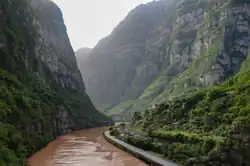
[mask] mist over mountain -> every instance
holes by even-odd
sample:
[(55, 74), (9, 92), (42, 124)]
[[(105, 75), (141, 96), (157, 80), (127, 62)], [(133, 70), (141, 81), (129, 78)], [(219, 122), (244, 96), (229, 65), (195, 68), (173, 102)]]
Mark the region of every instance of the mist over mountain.
[(100, 41), (95, 48), (91, 51), (90, 56), (81, 63), (85, 63), (81, 69), (85, 79), (88, 93), (96, 106), (102, 110), (107, 110), (111, 113), (142, 111), (155, 104), (164, 101), (214, 85), (222, 82), (228, 78), (237, 74), (248, 55), (249, 47), (249, 16), (248, 5), (244, 5), (245, 1), (240, 2), (236, 2), (228, 0), (180, 0), (176, 1), (166, 0), (161, 0), (138, 6), (128, 14), (128, 15), (113, 31), (110, 35)]
[(241, 165), (250, 165), (249, 155), (250, 137), (249, 129), (250, 119), (250, 36), (250, 0), (160, 0), (139, 6), (130, 12), (126, 18), (119, 24), (109, 36), (101, 40), (86, 60), (82, 72), (85, 77), (87, 90), (95, 105), (110, 115), (119, 114), (124, 115), (133, 114), (131, 125), (127, 132), (118, 133), (116, 137), (133, 145), (148, 151), (152, 151), (182, 165), (192, 166), (197, 165), (215, 166), (224, 165), (232, 166)]

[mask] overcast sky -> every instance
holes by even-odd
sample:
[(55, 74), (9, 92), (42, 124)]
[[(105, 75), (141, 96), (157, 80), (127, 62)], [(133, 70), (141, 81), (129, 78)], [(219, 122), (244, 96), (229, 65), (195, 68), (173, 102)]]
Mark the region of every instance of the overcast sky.
[(52, 0), (57, 3), (62, 10), (64, 17), (65, 23), (67, 27), (69, 36), (74, 50), (78, 49), (82, 47), (88, 47), (93, 48), (97, 43), (100, 39), (110, 34), (113, 29), (119, 22), (123, 20), (130, 10), (142, 3), (146, 3), (153, 0)]

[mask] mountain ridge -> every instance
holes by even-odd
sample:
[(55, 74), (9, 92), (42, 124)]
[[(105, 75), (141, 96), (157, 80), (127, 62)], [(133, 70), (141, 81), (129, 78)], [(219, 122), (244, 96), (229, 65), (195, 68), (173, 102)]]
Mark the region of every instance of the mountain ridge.
[[(218, 1), (210, 0), (201, 1), (197, 0), (185, 0), (183, 1), (162, 1), (152, 2), (134, 9), (116, 29), (111, 35), (102, 40), (93, 50), (88, 60), (89, 65), (85, 65), (85, 71), (81, 71), (86, 77), (87, 90), (95, 105), (110, 114), (120, 112), (132, 112), (145, 109), (159, 102), (180, 96), (184, 92), (192, 93), (194, 91), (222, 82), (239, 71), (240, 66), (247, 56), (249, 44), (249, 18), (248, 5), (243, 5), (248, 1), (237, 2), (229, 0), (222, 0)], [(156, 17), (159, 21), (151, 22), (153, 28), (149, 30), (139, 27), (145, 25), (147, 21)], [(141, 33), (145, 33), (144, 38), (136, 37)], [(138, 19), (135, 24), (128, 21)], [(99, 66), (92, 71), (92, 66)], [(123, 43), (130, 40), (129, 45)], [(141, 43), (133, 42), (141, 40)], [(106, 96), (106, 100), (100, 100)], [(154, 12), (147, 10), (151, 8)], [(148, 18), (145, 22), (144, 16)], [(119, 35), (124, 35), (122, 39)], [(116, 46), (121, 43), (121, 47)], [(229, 46), (234, 47), (229, 50)], [(121, 30), (117, 36), (116, 33)], [(122, 33), (128, 31), (128, 33)]]
[(84, 128), (100, 126), (112, 121), (100, 112), (99, 113), (92, 103), (85, 90), (85, 86), (80, 72), (77, 66), (76, 58), (72, 48), (66, 31), (61, 10), (56, 4), (49, 0), (11, 0), (4, 0), (0, 2), (0, 52), (1, 56), (0, 67), (0, 138), (0, 165), (9, 165), (22, 166), (27, 165), (26, 158), (42, 148), (48, 143), (60, 135)]

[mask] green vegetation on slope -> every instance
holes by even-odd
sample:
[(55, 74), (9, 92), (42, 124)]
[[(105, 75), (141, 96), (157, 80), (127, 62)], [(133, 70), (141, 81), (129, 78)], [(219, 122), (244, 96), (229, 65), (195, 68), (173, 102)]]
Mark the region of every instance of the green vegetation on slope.
[(181, 97), (171, 102), (168, 102), (157, 105), (155, 109), (147, 110), (139, 120), (134, 122), (135, 126), (139, 127), (148, 132), (151, 139), (157, 139), (159, 142), (164, 143), (164, 147), (156, 152), (164, 154), (166, 158), (180, 163), (184, 165), (237, 165), (241, 163), (244, 165), (249, 165), (250, 161), (248, 157), (250, 153), (249, 148), (249, 143), (250, 135), (249, 131), (250, 127), (250, 81), (249, 72), (245, 72), (230, 79), (221, 85), (212, 87), (212, 88), (198, 92), (187, 97)]
[(32, 154), (46, 145), (50, 141), (60, 134), (57, 125), (57, 116), (58, 105), (68, 109), (72, 117), (75, 124), (76, 124), (75, 129), (82, 129), (82, 128), (98, 126), (104, 124), (104, 121), (109, 119), (95, 110), (90, 100), (82, 94), (76, 94), (76, 92), (70, 92), (69, 90), (57, 89), (60, 93), (58, 93), (50, 88), (43, 80), (39, 79), (34, 75), (24, 74), (27, 76), (24, 84), (17, 80), (16, 77), (9, 73), (0, 69), (0, 148), (0, 165), (6, 166), (13, 164), (13, 166), (24, 165), (26, 157)]
[[(144, 110), (152, 100), (162, 92), (167, 84), (171, 81), (172, 77), (168, 76), (168, 72), (164, 72), (147, 88), (146, 88), (141, 96), (136, 100), (131, 100), (123, 102), (111, 109), (105, 112), (109, 115), (124, 113), (132, 112), (135, 110), (136, 111)], [(133, 111), (131, 111), (132, 109)]]
[(107, 116), (100, 112), (96, 110), (90, 99), (85, 93), (86, 92), (75, 92), (74, 90), (68, 89), (64, 89), (60, 87), (56, 86), (58, 87), (53, 87), (53, 89), (61, 99), (61, 102), (70, 110), (69, 113), (78, 127), (75, 129), (82, 129), (83, 127), (86, 128), (100, 126), (104, 124), (108, 121), (110, 121), (111, 120)]
[(29, 81), (25, 85), (18, 81), (14, 76), (7, 72), (0, 70), (0, 108), (0, 136), (1, 154), (0, 161), (1, 165), (13, 165), (17, 166), (19, 165), (23, 165), (26, 157), (42, 147), (56, 136), (57, 132), (55, 126), (53, 126), (53, 118), (55, 118), (56, 95), (45, 85), (41, 84), (39, 80), (33, 79)]
[(172, 77), (168, 76), (168, 72), (163, 72), (165, 73), (161, 73), (159, 77), (146, 89), (145, 89), (143, 93), (140, 97), (139, 99), (155, 98), (153, 97), (156, 96), (160, 94), (164, 89), (167, 84), (171, 81)]
[(120, 114), (127, 111), (129, 108), (130, 110), (130, 106), (131, 108), (135, 102), (133, 101), (126, 101), (122, 103), (121, 103), (117, 106), (113, 108), (107, 110), (105, 113), (109, 115)]
[(156, 96), (152, 104), (155, 104), (161, 101), (177, 97), (186, 94), (192, 93), (209, 85), (202, 83), (200, 79), (204, 74), (209, 72), (212, 69), (218, 55), (220, 55), (221, 49), (221, 45), (223, 42), (223, 37), (225, 26), (225, 17), (219, 21), (216, 20), (221, 17), (221, 12), (227, 8), (228, 4), (228, 0), (223, 1), (221, 0), (217, 5), (218, 1), (212, 1), (209, 3), (209, 7), (205, 8), (207, 12), (202, 23), (198, 29), (197, 35), (194, 43), (197, 42), (203, 42), (205, 41), (210, 44), (202, 51), (200, 55), (193, 60), (187, 68), (186, 70), (180, 73), (170, 81), (164, 91), (160, 94)]
[[(68, 89), (64, 89), (57, 84), (49, 85), (44, 79), (40, 77), (39, 73), (33, 73), (37, 71), (37, 58), (34, 52), (37, 34), (33, 26), (34, 15), (28, 0), (1, 0), (0, 5), (0, 166), (22, 166), (26, 165), (26, 158), (43, 147), (61, 133), (58, 126), (61, 121), (57, 116), (61, 109), (68, 111), (70, 117), (75, 125), (71, 130), (81, 129), (87, 127), (102, 125), (105, 120), (109, 120), (107, 117), (99, 113), (94, 107), (92, 103), (84, 91), (78, 92)], [(46, 74), (50, 74), (45, 65), (43, 66)], [(55, 8), (56, 12), (59, 9)]]
[[(177, 3), (178, 9), (175, 17), (181, 20), (180, 22), (185, 22), (185, 24), (177, 23), (173, 23), (173, 31), (171, 37), (171, 43), (168, 43), (165, 47), (168, 51), (164, 53), (165, 58), (163, 63), (166, 63), (166, 67), (160, 72), (155, 81), (150, 84), (136, 100), (127, 102), (123, 102), (106, 112), (116, 113), (118, 111), (124, 113), (129, 112), (142, 111), (162, 101), (171, 100), (176, 97), (186, 94), (193, 93), (212, 84), (207, 81), (201, 81), (204, 75), (209, 74), (215, 65), (216, 59), (221, 54), (224, 37), (226, 17), (224, 15), (226, 14), (229, 7), (229, 0), (211, 1), (189, 0), (187, 1), (181, 1)], [(197, 29), (192, 25), (196, 22), (182, 20), (183, 15), (189, 13), (191, 16), (197, 7), (200, 7), (206, 13), (202, 13), (204, 18), (200, 20), (200, 23), (196, 25)], [(177, 63), (169, 64), (170, 55), (173, 58), (180, 56), (188, 58), (183, 61), (188, 61), (187, 66), (182, 68), (180, 64), (182, 60)], [(191, 27), (187, 29), (188, 25)], [(193, 17), (199, 17), (198, 15)], [(173, 51), (172, 56), (171, 51)], [(174, 5), (172, 5), (173, 9)]]
[(165, 101), (185, 94), (186, 95), (193, 93), (203, 88), (207, 87), (207, 85), (203, 85), (200, 80), (200, 76), (209, 71), (212, 67), (214, 63), (215, 59), (220, 52), (220, 44), (221, 36), (213, 40), (213, 41), (204, 54), (200, 56), (196, 59), (193, 62), (186, 70), (175, 77), (174, 78), (169, 76), (169, 72), (165, 72), (161, 73), (157, 79), (146, 89), (144, 91), (140, 97), (136, 100), (122, 103), (115, 107), (109, 110), (108, 113), (122, 113), (129, 112), (142, 111), (151, 105), (153, 105), (165, 100)]
[[(0, 41), (1, 45), (0, 50), (0, 68), (0, 118), (0, 152), (0, 165), (11, 165), (16, 166), (25, 164), (25, 158), (32, 153), (44, 146), (47, 142), (55, 137), (56, 133), (55, 128), (52, 124), (52, 119), (55, 113), (55, 95), (48, 86), (44, 85), (41, 80), (39, 80), (29, 72), (28, 73), (26, 63), (29, 56), (27, 50), (34, 47), (34, 42), (35, 32), (32, 26), (30, 14), (30, 9), (26, 0), (15, 0), (10, 3), (10, 1), (5, 0), (1, 1), (0, 34)], [(8, 71), (15, 74), (15, 76), (7, 72)]]

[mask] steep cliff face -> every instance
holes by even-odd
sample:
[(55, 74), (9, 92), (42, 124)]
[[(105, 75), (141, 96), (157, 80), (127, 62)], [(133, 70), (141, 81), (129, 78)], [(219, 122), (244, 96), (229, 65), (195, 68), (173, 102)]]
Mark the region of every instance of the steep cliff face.
[[(249, 95), (250, 89), (249, 65), (250, 51), (249, 47), (250, 43), (249, 37), (250, 33), (249, 15), (250, 1), (246, 0), (240, 1), (236, 0), (232, 1), (210, 1), (206, 11), (204, 11), (204, 21), (198, 29), (197, 35), (192, 45), (191, 49), (193, 53), (198, 52), (197, 56), (187, 68), (186, 70), (167, 82), (168, 74), (164, 73), (148, 88), (144, 92), (138, 100), (131, 102), (126, 105), (127, 111), (145, 111), (134, 115), (134, 126), (147, 133), (147, 137), (143, 143), (144, 147), (151, 147), (155, 152), (163, 154), (167, 158), (178, 162), (183, 165), (249, 165), (250, 161), (248, 157), (250, 153), (249, 148), (250, 141), (249, 125), (250, 109), (249, 105), (250, 99)], [(138, 145), (141, 140), (135, 137), (127, 137), (126, 140)], [(151, 93), (160, 86), (164, 89), (157, 95)], [(155, 106), (148, 108), (149, 103)], [(112, 111), (116, 111), (116, 107)]]
[[(33, 21), (33, 25), (36, 29), (39, 36), (36, 40), (35, 53), (38, 60), (35, 63), (35, 69), (39, 73), (43, 74), (47, 80), (56, 81), (56, 83), (63, 87), (67, 87), (79, 91), (84, 90), (84, 87), (80, 72), (76, 64), (76, 59), (68, 37), (66, 32), (66, 28), (64, 24), (62, 14), (59, 8), (52, 2), (48, 0), (41, 1), (34, 1), (31, 3), (36, 16)], [(46, 75), (46, 71), (44, 67), (48, 69), (51, 76)]]
[[(149, 106), (165, 100), (168, 100), (193, 91), (222, 82), (229, 77), (235, 75), (240, 69), (242, 62), (244, 62), (248, 54), (249, 40), (249, 6), (247, 1), (219, 0), (220, 1), (210, 0), (190, 0), (168, 1), (161, 1), (153, 2), (134, 9), (114, 31), (111, 35), (101, 41), (94, 49), (90, 56), (86, 61), (90, 65), (85, 65), (85, 69), (82, 71), (86, 78), (87, 90), (94, 102), (97, 106), (112, 108), (108, 113), (112, 113), (143, 110)], [(140, 39), (141, 49), (140, 53), (135, 51), (129, 52), (125, 52), (123, 48), (139, 47), (132, 43)], [(123, 43), (118, 47), (116, 44), (129, 38), (130, 47)], [(149, 21), (150, 25), (147, 30), (138, 27)], [(128, 21), (135, 17), (141, 20), (134, 23)], [(118, 40), (116, 32), (124, 36)], [(136, 30), (127, 28), (127, 27), (136, 25)], [(117, 52), (109, 52), (113, 46)], [(142, 12), (143, 7), (152, 9)], [(140, 38), (137, 35), (143, 33), (144, 38)], [(158, 22), (150, 22), (150, 19), (156, 20), (157, 17)], [(145, 21), (143, 15), (148, 18)], [(130, 33), (124, 33), (127, 29)], [(114, 107), (117, 103), (121, 103)], [(128, 57), (131, 57), (128, 62)], [(99, 80), (99, 75), (102, 75)]]
[[(86, 60), (84, 67), (83, 65), (82, 72), (86, 81), (87, 90), (93, 100), (97, 106), (106, 107), (116, 104), (124, 100), (137, 98), (143, 90), (158, 74), (162, 65), (162, 61), (165, 50), (162, 43), (169, 41), (158, 37), (165, 35), (170, 36), (170, 31), (156, 26), (163, 22), (167, 24), (164, 13), (166, 8), (172, 1), (166, 2), (159, 1), (148, 5), (141, 5), (132, 11), (130, 13), (125, 20), (120, 23), (109, 36), (101, 40), (92, 51), (90, 56)], [(149, 38), (153, 40), (148, 41)], [(146, 46), (149, 49), (145, 49)]]
[[(91, 56), (85, 61), (90, 65), (85, 65), (85, 69), (83, 73), (86, 77), (87, 90), (95, 103), (100, 106), (113, 106), (120, 102), (128, 100), (133, 100), (141, 96), (143, 92), (157, 77), (163, 73), (167, 73), (167, 79), (164, 79), (166, 83), (181, 72), (183, 72), (192, 62), (195, 58), (201, 54), (201, 49), (194, 54), (193, 44), (197, 36), (198, 30), (204, 19), (204, 12), (208, 2), (206, 1), (165, 1), (163, 0), (142, 5), (132, 11), (118, 26), (111, 35), (106, 38), (111, 39), (112, 43), (104, 39), (94, 49)], [(129, 42), (129, 45), (122, 43), (123, 45), (118, 47), (116, 46), (118, 35), (122, 36), (118, 40)], [(107, 76), (105, 75), (99, 80), (96, 75), (102, 75), (106, 72)], [(161, 87), (156, 90), (159, 94), (165, 87)], [(131, 49), (133, 47), (141, 51), (139, 53)], [(113, 47), (117, 53), (109, 52)], [(124, 51), (124, 48), (128, 49), (132, 52)], [(136, 23), (129, 21), (134, 19)], [(133, 27), (136, 29), (130, 29), (127, 27)], [(142, 34), (143, 38), (140, 38), (139, 34)], [(104, 56), (102, 52), (108, 52)], [(99, 66), (92, 70), (93, 66)], [(105, 59), (108, 63), (104, 64)], [(95, 52), (97, 50), (102, 53)], [(140, 47), (137, 46), (139, 42)], [(148, 28), (142, 28), (146, 26)], [(127, 31), (130, 33), (125, 33)]]
[[(177, 161), (184, 165), (216, 165), (216, 163), (220, 165), (249, 165), (250, 163), (248, 156), (250, 152), (249, 147), (250, 134), (249, 131), (249, 100), (249, 85), (250, 81), (249, 72), (250, 44), (249, 1), (231, 1), (222, 6), (217, 2), (218, 10), (214, 11), (222, 29), (217, 34), (213, 31), (216, 41), (208, 44), (208, 50), (204, 55), (200, 55), (185, 72), (172, 79), (163, 93), (158, 96), (151, 102), (154, 106), (147, 109), (148, 105), (144, 103), (140, 105), (146, 111), (136, 118), (134, 122), (135, 126), (147, 132), (154, 145), (159, 144), (167, 148), (155, 148), (157, 153), (161, 153), (171, 160)], [(189, 90), (195, 87), (203, 88), (209, 85), (214, 85), (208, 88), (183, 95), (183, 91)], [(136, 108), (137, 103), (145, 102), (145, 98), (141, 98), (133, 103), (128, 110), (136, 110), (143, 111)], [(207, 25), (217, 25), (208, 23), (205, 27), (207, 27), (205, 32), (209, 32), (212, 28)], [(208, 138), (212, 144), (206, 146)], [(152, 87), (147, 89), (144, 93), (151, 91)], [(160, 82), (161, 76), (154, 84)], [(195, 42), (201, 43), (198, 37)], [(201, 48), (202, 44), (198, 44), (197, 48)], [(178, 98), (170, 98), (172, 96), (178, 96)], [(212, 57), (212, 61), (208, 59)], [(202, 69), (200, 65), (204, 65)], [(217, 83), (217, 85), (212, 84)]]
[(238, 73), (241, 65), (246, 59), (248, 54), (249, 42), (249, 14), (248, 10), (250, 6), (246, 4), (236, 6), (232, 6), (232, 1), (224, 1), (216, 2), (210, 1), (210, 6), (215, 10), (204, 13), (204, 21), (198, 31), (198, 33), (193, 45), (193, 53), (198, 52), (197, 57), (187, 69), (186, 71), (173, 79), (163, 93), (153, 100), (156, 102), (163, 98), (169, 98), (169, 96), (178, 96), (184, 92), (196, 89), (198, 87), (200, 88), (222, 82), (229, 77)]
[[(65, 98), (79, 97), (78, 101), (82, 102), (82, 112), (92, 112), (93, 115), (98, 114), (95, 108), (94, 108), (85, 91), (85, 87), (82, 79), (81, 74), (78, 68), (75, 55), (70, 43), (65, 27), (61, 10), (50, 0), (39, 0), (41, 1), (33, 0), (30, 4), (34, 12), (33, 23), (32, 21), (33, 26), (36, 30), (37, 36), (35, 39), (34, 53), (36, 57), (32, 63), (32, 60), (30, 64), (33, 68), (32, 69), (46, 80), (59, 95), (64, 91), (69, 91), (69, 95)], [(69, 128), (63, 128), (62, 131), (69, 131), (75, 128), (87, 127), (90, 120), (82, 123), (86, 125), (79, 126), (75, 120), (74, 122), (74, 115), (70, 112), (71, 110), (62, 105), (58, 107), (57, 119), (62, 117), (62, 123)], [(64, 120), (69, 122), (68, 126)], [(98, 119), (92, 121), (98, 122)], [(99, 118), (100, 122), (103, 120)], [(79, 118), (84, 117), (80, 116)], [(66, 107), (70, 107), (69, 105)]]
[[(213, 67), (213, 69), (209, 75), (207, 79), (212, 83), (216, 81), (225, 80), (226, 77), (232, 76), (239, 72), (241, 64), (247, 59), (249, 49), (250, 39), (250, 5), (246, 4), (245, 5), (237, 6), (232, 8), (232, 10), (229, 15), (226, 24), (223, 43), (221, 53), (217, 58), (216, 62)], [(212, 78), (215, 72), (218, 71), (217, 78)]]
[(97, 111), (86, 93), (84, 84), (79, 70), (77, 66), (76, 59), (68, 38), (61, 11), (54, 3), (48, 0), (36, 0), (32, 1), (26, 0), (4, 0), (0, 2), (0, 53), (1, 57), (0, 66), (0, 138), (0, 165), (24, 165), (26, 157), (42, 147), (57, 136), (74, 130), (102, 125), (110, 119)]

